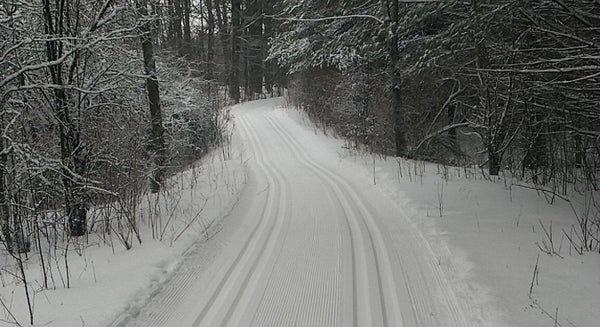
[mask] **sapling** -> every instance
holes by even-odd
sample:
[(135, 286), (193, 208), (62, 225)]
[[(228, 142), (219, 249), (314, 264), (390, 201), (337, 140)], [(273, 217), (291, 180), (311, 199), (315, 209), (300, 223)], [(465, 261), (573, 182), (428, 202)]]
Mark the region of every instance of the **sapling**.
[(373, 180), (373, 185), (376, 185), (376, 169), (375, 162), (376, 164), (375, 155), (374, 153), (372, 156), (372, 164), (373, 170), (372, 168)]
[(178, 233), (173, 239), (171, 243), (171, 244), (177, 241), (181, 236), (194, 222), (199, 221), (204, 229), (205, 236), (209, 234), (207, 232), (209, 228), (210, 230), (211, 224), (204, 224), (204, 223), (201, 218), (201, 214), (204, 210), (206, 206), (208, 199), (205, 199), (205, 200), (202, 206), (192, 218), (186, 224)]
[(7, 316), (10, 320), (8, 320), (0, 319), (0, 321), (7, 322), (5, 323), (13, 324), (19, 327), (23, 327), (22, 326), (14, 315), (10, 309), (6, 304), (3, 298), (0, 295), (0, 304), (3, 308)]
[(564, 239), (565, 238), (563, 234), (561, 237), (561, 240), (559, 244), (558, 253), (560, 255)]
[(443, 216), (444, 204), (444, 192), (443, 181), (437, 185), (437, 196), (438, 202), (439, 216), (441, 217)]
[(529, 297), (532, 298), (532, 294), (534, 286), (534, 282), (537, 286), (539, 282), (538, 278), (539, 274), (539, 262), (540, 254), (538, 253), (537, 257), (536, 262), (532, 276), (532, 279), (530, 284), (529, 293)]
[(401, 158), (397, 158), (396, 160), (398, 167), (398, 182), (400, 182), (400, 179), (403, 178), (402, 165), (402, 163)]
[[(161, 241), (163, 241), (164, 236), (167, 229), (171, 224), (173, 220), (175, 217), (175, 212), (180, 206), (180, 202), (182, 198), (182, 192), (180, 191), (176, 193), (176, 197), (175, 201), (172, 205), (172, 207), (170, 211), (169, 209), (169, 214), (165, 223), (161, 231), (159, 239)], [(171, 201), (166, 201), (167, 206)]]
[(29, 286), (27, 277), (25, 272), (23, 258), (21, 253), (18, 250), (14, 257), (17, 261), (18, 266), (20, 274), (20, 278), (25, 292), (27, 305), (29, 314), (30, 324), (32, 325), (34, 324), (34, 320), (33, 301), (32, 294), (30, 294)]
[(538, 221), (544, 233), (545, 238), (541, 240), (543, 241), (541, 245), (538, 241), (536, 244), (541, 251), (549, 255), (556, 255), (561, 256), (556, 252), (554, 244), (552, 224), (552, 219), (547, 229), (540, 219), (538, 219)]
[(516, 226), (518, 229), (522, 215), (522, 205), (520, 205), (519, 210), (519, 211), (518, 215), (515, 215), (515, 220)]

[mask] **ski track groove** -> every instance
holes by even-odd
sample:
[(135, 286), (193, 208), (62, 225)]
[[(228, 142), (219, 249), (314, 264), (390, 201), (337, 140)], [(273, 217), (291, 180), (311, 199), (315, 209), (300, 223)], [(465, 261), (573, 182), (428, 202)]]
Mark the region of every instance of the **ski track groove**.
[[(278, 256), (274, 248), (277, 243), (284, 243), (285, 234), (283, 231), (290, 204), (287, 199), (288, 195), (289, 184), (287, 180), (283, 178), (279, 170), (266, 160), (266, 155), (263, 150), (264, 148), (260, 140), (253, 130), (248, 127), (246, 121), (240, 121), (246, 133), (251, 141), (256, 153), (260, 152), (260, 155), (263, 171), (267, 175), (270, 168), (272, 182), (276, 181), (279, 191), (278, 193), (279, 197), (276, 203), (277, 208), (274, 210), (275, 216), (273, 225), (267, 236), (267, 239), (259, 252), (259, 258), (255, 260), (242, 283), (242, 287), (238, 292), (228, 310), (221, 324), (222, 327), (230, 325), (230, 319), (234, 317), (239, 319), (232, 322), (231, 325), (238, 326), (243, 315), (243, 308), (239, 308), (239, 304), (243, 297), (251, 298), (256, 291), (261, 278), (265, 275), (264, 270), (273, 265), (273, 259)], [(235, 317), (236, 309), (238, 314)]]
[[(272, 175), (268, 174), (263, 159), (259, 157), (260, 153), (255, 153), (255, 159), (259, 167), (267, 178), (268, 190), (268, 194), (261, 215), (261, 220), (248, 239), (239, 255), (230, 267), (202, 311), (193, 322), (192, 327), (208, 326), (212, 327), (218, 324), (218, 319), (223, 319), (221, 311), (227, 308), (226, 304), (231, 298), (231, 293), (235, 293), (233, 300), (239, 297), (239, 290), (245, 286), (241, 284), (237, 290), (234, 289), (239, 282), (239, 279), (244, 277), (245, 266), (250, 263), (252, 269), (252, 262), (256, 265), (258, 261), (251, 258), (259, 257), (271, 234), (267, 230), (272, 231), (275, 226), (275, 222), (271, 218), (273, 212), (277, 212), (278, 201), (279, 193), (275, 190), (281, 186), (274, 180)], [(262, 243), (262, 246), (253, 243)], [(260, 229), (261, 233), (257, 233)]]
[[(262, 272), (270, 266), (272, 272), (273, 262), (278, 256), (280, 252), (275, 250), (276, 243), (285, 243), (286, 234), (285, 229), (289, 209), (291, 205), (288, 198), (289, 183), (287, 179), (283, 178), (281, 173), (274, 165), (269, 164), (271, 171), (274, 175), (279, 180), (280, 184), (285, 186), (280, 193), (280, 198), (284, 198), (278, 202), (278, 209), (276, 216), (276, 232), (269, 234), (270, 238), (261, 252), (261, 259), (257, 260), (244, 282), (244, 289), (236, 299), (226, 315), (226, 320), (220, 325), (227, 326), (229, 320), (235, 312), (231, 309), (237, 309), (239, 302), (244, 295), (251, 298), (254, 293), (259, 291), (258, 286), (260, 279), (266, 275)], [(265, 159), (264, 147), (256, 134), (246, 126), (246, 122), (244, 122), (244, 127), (248, 134), (252, 132), (255, 143), (255, 148), (261, 152), (261, 156)], [(233, 322), (234, 327), (238, 325), (243, 313), (237, 315), (238, 320)], [(263, 269), (256, 272), (256, 267), (260, 267)], [(280, 203), (284, 203), (283, 210), (279, 205)], [(250, 300), (243, 303), (250, 303)], [(259, 144), (262, 146), (257, 146)], [(253, 283), (251, 277), (253, 278)]]
[[(245, 125), (247, 124), (242, 119), (238, 118), (237, 121), (239, 121), (241, 125), (244, 125), (244, 130), (245, 132), (248, 137), (249, 142), (252, 143), (252, 147), (256, 149), (255, 151), (258, 151), (258, 147), (254, 144), (255, 140), (253, 135), (251, 135), (249, 130)], [(261, 296), (261, 301), (265, 300), (266, 291), (265, 293), (263, 289), (263, 293)], [(256, 319), (256, 315), (257, 314), (253, 315), (253, 319), (250, 321), (254, 321)], [(270, 279), (270, 275), (272, 275), (274, 268), (269, 275), (268, 279)], [(276, 300), (273, 298), (266, 298), (268, 300)]]
[[(365, 221), (364, 213), (360, 208), (360, 199), (356, 196), (352, 196), (348, 190), (348, 186), (341, 182), (337, 176), (315, 162), (310, 157), (282, 127), (273, 119), (267, 117), (268, 121), (275, 130), (295, 153), (296, 158), (300, 161), (303, 161), (307, 168), (320, 175), (330, 183), (336, 191), (338, 197), (346, 204), (345, 208), (357, 208), (356, 212), (349, 212), (351, 216), (354, 216), (350, 224), (355, 226), (354, 231), (358, 230), (362, 230), (359, 225), (363, 224), (367, 232), (367, 242), (371, 245), (368, 250), (363, 244), (363, 255), (368, 257), (364, 252), (373, 252), (373, 257), (375, 262), (376, 280), (379, 292), (379, 310), (375, 309), (377, 311), (381, 311), (382, 326), (401, 326), (402, 321), (396, 317), (392, 317), (393, 323), (390, 324), (389, 312), (386, 308), (385, 297), (391, 298), (390, 303), (394, 303), (393, 299), (398, 297), (394, 294), (387, 296), (382, 284), (381, 271), (379, 261), (379, 257), (371, 228)], [(371, 316), (372, 304), (367, 302), (368, 310), (362, 313), (366, 316), (359, 325), (370, 325), (373, 323)], [(358, 220), (355, 214), (362, 216), (362, 221)], [(390, 292), (395, 293), (395, 286)], [(350, 205), (354, 201), (357, 206)], [(367, 277), (366, 285), (370, 284)], [(389, 276), (387, 276), (388, 281), (389, 283)], [(365, 241), (361, 239), (361, 243)], [(369, 288), (367, 285), (367, 293)]]
[[(392, 201), (401, 221), (377, 220), (372, 204), (362, 198), (358, 189), (336, 172), (318, 162), (284, 125), (281, 118), (274, 115), (275, 111), (263, 111), (260, 116), (235, 116), (240, 128), (239, 132), (245, 134), (257, 168), (257, 186), (266, 185), (267, 194), (262, 205), (253, 205), (250, 213), (260, 214), (236, 256), (227, 260), (214, 271), (221, 277), (201, 290), (211, 295), (197, 306), (200, 313), (194, 317), (191, 327), (235, 326), (278, 327), (316, 326), (389, 327), (467, 327), (486, 326), (486, 322), (466, 320), (465, 311), (473, 308), (469, 304), (459, 303), (452, 287), (444, 276), (444, 270), (454, 273), (456, 269), (451, 260), (442, 268), (431, 246), (401, 206)], [(268, 146), (255, 131), (264, 124), (271, 127), (279, 142), (295, 157), (296, 162), (316, 176), (333, 208), (338, 224), (323, 226), (316, 217), (306, 217), (299, 223), (290, 218), (294, 209), (291, 181), (267, 152)], [(156, 327), (165, 325), (185, 299), (191, 300), (189, 289), (205, 272), (195, 268), (204, 266), (212, 259), (193, 255), (197, 248), (185, 254), (184, 265), (168, 280), (169, 288), (161, 287), (159, 295), (151, 299), (161, 310), (141, 311), (130, 326)], [(337, 258), (332, 270), (320, 264), (331, 257)], [(290, 235), (295, 224), (301, 224), (300, 235)], [(469, 288), (465, 282), (457, 282), (459, 290)], [(298, 253), (296, 258), (287, 258), (283, 253)], [(332, 239), (322, 236), (332, 234), (332, 229), (337, 238)], [(337, 249), (337, 256), (330, 250)], [(295, 241), (287, 241), (291, 236)]]
[[(410, 233), (393, 233), (389, 231), (385, 234), (391, 234), (391, 241), (395, 244), (404, 244), (408, 246), (395, 246), (393, 252), (399, 260), (396, 266), (400, 268), (416, 326), (453, 326), (458, 327), (475, 326), (474, 322), (468, 323), (464, 313), (459, 307), (456, 297), (438, 264), (434, 262), (435, 255), (428, 242), (411, 221), (404, 209), (400, 206), (396, 205), (408, 226)], [(338, 176), (339, 181), (348, 191), (353, 192), (358, 205), (363, 211), (363, 217), (367, 216), (373, 225), (375, 232), (380, 233), (369, 211), (374, 211), (357, 196), (357, 190)], [(442, 303), (448, 309), (448, 316), (436, 321), (432, 315), (423, 310), (429, 308)], [(267, 118), (271, 123), (280, 125), (280, 131), (288, 135), (288, 139), (295, 141), (289, 134), (288, 130), (276, 122), (276, 118)], [(429, 290), (435, 288), (442, 296), (442, 301), (435, 301)], [(428, 260), (416, 258), (416, 253), (429, 253)], [(401, 251), (404, 249), (416, 246), (424, 251)], [(408, 273), (405, 267), (416, 268), (420, 271)], [(410, 235), (411, 241), (403, 240), (399, 236), (404, 237)], [(430, 272), (423, 274), (424, 267), (430, 268)], [(378, 238), (382, 243), (385, 237), (380, 234)], [(426, 275), (433, 278), (427, 281), (422, 277)], [(303, 151), (303, 155), (310, 159), (309, 154)], [(415, 276), (418, 281), (412, 280), (408, 276)], [(321, 166), (325, 172), (329, 169)], [(407, 257), (413, 260), (406, 262)], [(330, 174), (337, 175), (329, 170)], [(434, 282), (432, 287), (430, 281)], [(421, 291), (416, 293), (415, 289)]]
[[(154, 307), (158, 307), (162, 310), (155, 310), (147, 311), (141, 310), (134, 316), (122, 322), (111, 325), (114, 327), (126, 325), (131, 327), (136, 326), (152, 327), (163, 326), (182, 302), (186, 292), (202, 274), (203, 272), (194, 268), (205, 266), (206, 262), (211, 260), (204, 257), (194, 256), (194, 253), (199, 250), (196, 248), (186, 251), (184, 258), (184, 263), (181, 264), (180, 269), (173, 274), (160, 288), (155, 291), (155, 294), (148, 303)], [(165, 288), (168, 283), (169, 288)]]
[[(239, 120), (244, 122), (245, 127), (249, 134), (251, 133), (252, 142), (256, 142), (262, 144), (258, 136), (247, 126), (249, 123), (242, 119)], [(284, 275), (285, 278), (277, 289), (284, 289), (288, 286), (293, 284), (289, 281), (292, 276), (290, 275)], [(282, 299), (274, 297), (269, 297), (267, 301), (275, 301), (279, 303)], [(277, 326), (272, 320), (269, 324), (263, 324), (266, 326)], [(265, 299), (264, 295), (266, 294), (267, 288), (265, 287), (262, 298)], [(284, 303), (289, 302), (288, 298), (284, 298)], [(268, 279), (272, 282), (271, 279), (272, 274), (271, 273)], [(271, 319), (275, 319), (275, 316), (272, 316)], [(257, 149), (262, 148), (257, 146)], [(291, 299), (296, 298), (294, 297), (290, 297)], [(272, 306), (266, 306), (267, 308), (270, 307)], [(295, 308), (298, 309), (298, 307)]]
[[(335, 203), (338, 211), (343, 213), (343, 206), (340, 201), (337, 197), (331, 198), (336, 195), (332, 187), (328, 184), (322, 183), (328, 190), (327, 196), (334, 201), (331, 202)], [(331, 306), (334, 307), (336, 303), (340, 303), (341, 295), (339, 291), (335, 301), (331, 302)], [(338, 258), (338, 269), (341, 269), (343, 264), (340, 258)], [(353, 242), (351, 238), (352, 234), (348, 233), (350, 237), (350, 245), (352, 250), (354, 247)], [(352, 280), (357, 280), (354, 278), (356, 274), (354, 269), (352, 269), (353, 276)], [(356, 300), (356, 295), (353, 291), (353, 304)], [(337, 314), (337, 320), (341, 319), (341, 312)], [(331, 319), (334, 320), (336, 319), (336, 315), (332, 315)], [(339, 277), (342, 274), (335, 274), (335, 278)], [(338, 244), (340, 241), (341, 235), (338, 235)], [(355, 256), (354, 255), (354, 250), (353, 249), (351, 257)], [(333, 285), (331, 287), (335, 289), (336, 285)], [(355, 287), (352, 288), (354, 291)], [(354, 260), (350, 261), (353, 262)], [(355, 305), (352, 306), (356, 307)]]
[[(278, 312), (277, 307), (271, 306), (268, 301), (263, 303), (254, 320), (256, 326), (336, 326), (340, 318), (339, 309), (339, 302), (341, 287), (337, 284), (339, 272), (339, 253), (335, 252), (333, 265), (334, 271), (332, 272), (324, 268), (319, 259), (327, 258), (328, 253), (323, 253), (322, 249), (328, 249), (332, 247), (339, 248), (339, 233), (336, 229), (333, 234), (335, 236), (333, 240), (320, 240), (324, 237), (318, 233), (319, 224), (314, 216), (307, 222), (309, 229), (317, 232), (306, 233), (305, 229), (299, 232), (304, 232), (301, 236), (302, 244), (287, 244), (288, 247), (306, 249), (305, 254), (300, 256), (295, 260), (284, 264), (284, 268), (278, 267), (282, 278), (282, 288), (272, 282), (269, 286), (276, 290), (275, 294), (281, 296), (281, 290), (288, 288), (288, 294), (278, 301), (283, 300), (283, 314)], [(264, 315), (272, 317), (267, 324), (262, 323)], [(301, 279), (297, 282), (303, 284), (299, 286), (294, 283), (292, 278)], [(285, 270), (290, 264), (296, 269), (290, 270)], [(284, 300), (298, 298), (294, 303)], [(300, 268), (304, 269), (303, 274), (299, 274)], [(331, 237), (330, 233), (324, 235)]]
[[(423, 271), (423, 262), (416, 261), (412, 264), (400, 261), (399, 267), (401, 268), (405, 286), (415, 321), (416, 326), (434, 326), (433, 317), (422, 310), (436, 304), (429, 292), (430, 287), (425, 283), (417, 283), (417, 285), (409, 280), (409, 276), (424, 276)], [(444, 278), (440, 268), (436, 265), (432, 264), (432, 259), (424, 263), (430, 268), (432, 273), (427, 275), (433, 277), (434, 282), (444, 299), (443, 304), (447, 306), (449, 313), (449, 321), (444, 322), (440, 320), (440, 325), (449, 325), (460, 327), (470, 325), (465, 318), (463, 313), (457, 305), (458, 301)], [(329, 171), (331, 177), (335, 179), (337, 177), (338, 182), (344, 186), (342, 189), (346, 190), (353, 199), (361, 211), (363, 218), (367, 218), (365, 222), (367, 225), (371, 222), (371, 226), (367, 226), (369, 230), (373, 230), (379, 242), (383, 242), (384, 240), (375, 223), (368, 207), (357, 195), (358, 193), (354, 187), (347, 183), (334, 173)], [(267, 118), (273, 126), (278, 125), (280, 133), (286, 133), (288, 138), (292, 142), (296, 142), (289, 134), (286, 129), (276, 122), (275, 118)], [(417, 239), (412, 243), (422, 247), (424, 243), (428, 248), (428, 243), (420, 233), (416, 230), (416, 234), (422, 237), (422, 240)], [(405, 266), (417, 268), (421, 274), (410, 274), (406, 272)], [(420, 293), (415, 291), (415, 286), (422, 293), (429, 295), (417, 297), (413, 294)], [(393, 276), (391, 273), (391, 263), (387, 262), (386, 265), (389, 270), (387, 276)], [(382, 250), (388, 255), (384, 244), (380, 244)], [(303, 151), (304, 158), (310, 159), (309, 154)], [(401, 212), (408, 221), (408, 218), (403, 209)], [(324, 172), (328, 172), (327, 168), (321, 166)], [(422, 325), (421, 320), (430, 321)], [(296, 145), (298, 149), (303, 150), (300, 145)], [(422, 278), (417, 278), (419, 282), (424, 281)], [(413, 253), (408, 254), (414, 258), (415, 254)], [(433, 253), (429, 246), (428, 252)], [(396, 249), (403, 249), (403, 247), (395, 247)], [(399, 251), (395, 250), (397, 256)], [(398, 238), (398, 234), (393, 235)]]

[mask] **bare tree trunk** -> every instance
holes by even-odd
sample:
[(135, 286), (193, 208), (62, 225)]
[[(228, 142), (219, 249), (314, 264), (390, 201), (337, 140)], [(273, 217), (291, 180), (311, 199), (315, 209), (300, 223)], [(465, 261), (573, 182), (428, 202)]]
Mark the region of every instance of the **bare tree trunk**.
[[(169, 40), (170, 40), (169, 36), (170, 30), (170, 18), (166, 23), (166, 27), (164, 22), (159, 19), (155, 19), (152, 24), (151, 30), (157, 38), (157, 44), (168, 44)], [(150, 13), (157, 17), (164, 17), (165, 14), (163, 6), (159, 0), (150, 0)]]
[(214, 51), (214, 41), (215, 19), (214, 17), (212, 0), (205, 0), (205, 4), (207, 13), (207, 45), (206, 60), (207, 64), (206, 73), (206, 78), (209, 80), (213, 79)]
[(526, 112), (527, 118), (527, 126), (525, 130), (525, 134), (530, 143), (523, 159), (523, 169), (529, 169), (533, 172), (532, 176), (533, 182), (545, 182), (542, 180), (538, 180), (538, 170), (546, 168), (548, 166), (547, 149), (546, 131), (544, 127), (546, 124), (542, 115), (538, 110), (529, 110)]
[[(159, 85), (157, 80), (151, 29), (149, 22), (145, 22), (140, 25), (140, 39), (142, 48), (144, 65), (145, 72), (147, 76), (146, 81), (146, 87), (148, 95), (151, 121), (151, 134), (149, 147), (150, 151), (154, 158), (155, 167), (151, 179), (151, 190), (154, 194), (159, 191), (164, 180), (164, 165), (166, 161), (166, 150), (164, 136), (164, 129), (162, 123), (162, 113), (160, 104)], [(141, 18), (147, 17), (146, 0), (137, 0), (137, 7)]]
[[(166, 39), (168, 44), (171, 46), (175, 46), (175, 8), (174, 1), (177, 1), (175, 0), (166, 0), (165, 4), (167, 8), (167, 20), (168, 26), (167, 31), (167, 35)], [(142, 1), (140, 0), (135, 0), (138, 1)]]
[[(81, 180), (85, 170), (85, 160), (81, 154), (83, 149), (80, 140), (79, 127), (71, 121), (68, 99), (65, 88), (54, 88), (54, 113), (57, 118), (60, 132), (60, 144), (62, 164), (65, 205), (68, 221), (69, 232), (71, 236), (80, 236), (85, 234), (87, 230), (86, 223), (87, 213)], [(71, 32), (65, 24), (70, 17), (70, 8), (68, 4), (60, 6), (53, 12), (51, 8), (50, 0), (43, 0), (43, 10), (46, 35), (56, 36), (56, 38), (46, 41), (46, 53), (48, 61), (54, 61), (61, 56), (64, 50), (61, 38)], [(59, 63), (49, 67), (52, 83), (61, 86), (65, 85), (63, 77), (63, 65)], [(75, 53), (72, 63), (71, 68), (75, 67), (79, 53)], [(70, 68), (70, 72), (75, 71)]]
[[(264, 63), (264, 83), (266, 92), (272, 95), (273, 93), (275, 65), (269, 61)], [(266, 42), (269, 38), (274, 36), (273, 19), (271, 18), (263, 18), (264, 30), (263, 38)], [(263, 7), (263, 10), (266, 15), (271, 15), (273, 8), (272, 9), (273, 4), (268, 0)], [(263, 51), (266, 59), (266, 54), (268, 47), (265, 41), (263, 45), (264, 47)]]
[(481, 9), (479, 4), (479, 0), (471, 0), (472, 13), (475, 18), (475, 23), (472, 27), (474, 36), (474, 45), (476, 60), (477, 75), (479, 80), (479, 101), (478, 105), (485, 114), (487, 118), (486, 124), (488, 125), (486, 140), (488, 159), (489, 175), (498, 175), (501, 167), (501, 162), (500, 143), (497, 139), (498, 134), (493, 132), (495, 128), (492, 128), (494, 111), (490, 99), (487, 74), (481, 70), (489, 68), (489, 62), (487, 52), (485, 36), (483, 34), (481, 23), (479, 22), (480, 18)]
[(249, 21), (245, 23), (248, 27), (247, 47), (246, 54), (248, 62), (248, 72), (247, 76), (248, 80), (248, 88), (250, 92), (254, 94), (258, 93), (262, 93), (263, 79), (264, 72), (263, 65), (264, 60), (263, 37), (262, 0), (248, 0), (247, 5), (246, 15)]
[(240, 45), (241, 54), (240, 52), (241, 65), (242, 69), (240, 78), (242, 82), (244, 91), (244, 97), (242, 97), (241, 101), (246, 101), (251, 98), (247, 98), (252, 95), (249, 86), (249, 59), (248, 55), (249, 49), (248, 47), (249, 45), (247, 41), (248, 39), (247, 31), (242, 31), (241, 40), (247, 40)]
[[(6, 194), (5, 175), (6, 163), (5, 156), (7, 155), (2, 155), (0, 158), (1, 161), (0, 166), (0, 226), (4, 243), (6, 248), (9, 253), (13, 253), (12, 238), (10, 225), (10, 221), (9, 208), (7, 199)], [(0, 152), (3, 152), (4, 148), (4, 145), (2, 141), (0, 141)]]
[(388, 64), (388, 71), (391, 81), (392, 106), (394, 123), (395, 145), (395, 155), (398, 157), (404, 155), (407, 149), (406, 130), (404, 113), (402, 109), (402, 84), (401, 71), (399, 65), (401, 60), (398, 45), (398, 35), (394, 32), (398, 29), (399, 13), (399, 0), (382, 0), (382, 8), (386, 17), (385, 24), (386, 22), (387, 48), (390, 62)]
[(174, 15), (173, 19), (174, 29), (175, 46), (180, 56), (182, 53), (182, 49), (183, 37), (182, 26), (183, 14), (182, 1), (186, 0), (173, 0), (174, 8)]
[(231, 19), (231, 68), (229, 78), (229, 94), (234, 103), (239, 103), (240, 99), (240, 92), (239, 88), (240, 78), (240, 45), (239, 38), (241, 26), (241, 0), (232, 0), (231, 3), (232, 8)]
[(187, 55), (191, 54), (191, 27), (190, 23), (191, 5), (191, 0), (182, 0), (183, 2), (183, 55)]

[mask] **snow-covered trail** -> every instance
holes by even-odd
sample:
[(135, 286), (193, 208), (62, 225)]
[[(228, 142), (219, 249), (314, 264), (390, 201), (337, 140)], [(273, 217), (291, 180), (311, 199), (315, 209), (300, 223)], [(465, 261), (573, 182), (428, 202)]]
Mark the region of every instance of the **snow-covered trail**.
[[(215, 241), (213, 255), (191, 253), (180, 270), (153, 299), (146, 312), (127, 325), (134, 326), (184, 326), (203, 327), (226, 326), (320, 326), (461, 327), (486, 325), (480, 320), (467, 318), (468, 303), (458, 303), (454, 290), (461, 285), (450, 286), (439, 267), (439, 263), (424, 237), (392, 199), (381, 193), (355, 171), (336, 169), (337, 156), (321, 143), (327, 139), (298, 124), (279, 108), (282, 99), (269, 99), (236, 106), (232, 112), (235, 117), (237, 138), (242, 142), (248, 159), (251, 178), (239, 202), (224, 224), (239, 224)], [(212, 249), (210, 245), (201, 251)]]

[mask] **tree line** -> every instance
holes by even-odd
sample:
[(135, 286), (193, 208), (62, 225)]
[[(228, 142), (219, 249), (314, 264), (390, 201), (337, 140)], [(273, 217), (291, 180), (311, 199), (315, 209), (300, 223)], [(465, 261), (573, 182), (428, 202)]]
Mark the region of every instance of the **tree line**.
[(44, 0), (39, 3), (18, 0), (0, 2), (0, 224), (3, 243), (10, 252), (29, 249), (32, 224), (26, 232), (21, 226), (32, 217), (48, 210), (64, 210), (64, 219), (58, 222), (69, 236), (83, 236), (90, 227), (87, 211), (96, 203), (110, 200), (139, 183), (149, 183), (151, 192), (158, 192), (167, 175), (206, 152), (211, 146), (224, 140), (218, 116), (224, 104), (258, 97), (264, 92), (272, 94), (284, 74), (273, 64), (265, 62), (269, 38), (274, 37), (274, 21), (269, 18), (276, 2), (256, 0), (107, 0), (88, 2), (76, 0)]
[(361, 140), (378, 151), (401, 156), (440, 158), (442, 153), (465, 154), (466, 141), (463, 134), (475, 135), (485, 153), (483, 159), (490, 175), (496, 175), (504, 168), (515, 168), (540, 183), (588, 182), (589, 186), (597, 190), (600, 124), (599, 93), (597, 86), (600, 76), (599, 43), (600, 9), (596, 0), (556, 0), (546, 1), (524, 0), (418, 1), (382, 0), (378, 1), (283, 1), (281, 31), (272, 42), (269, 56), (292, 74), (290, 91), (307, 110), (318, 119), (335, 126), (352, 139)]
[(585, 194), (583, 209), (577, 209), (578, 227), (577, 242), (582, 250), (597, 249), (600, 205), (598, 194), (600, 183), (600, 32), (600, 7), (597, 0), (431, 0), (384, 0), (372, 1), (350, 0), (284, 0), (276, 17), (281, 22), (277, 35), (271, 39), (268, 59), (276, 62), (288, 71), (289, 98), (327, 131), (331, 129), (346, 139), (349, 147), (362, 148), (385, 155), (421, 159), (448, 164), (479, 167), (490, 176), (503, 175), (510, 179), (533, 183), (547, 195)]
[[(161, 189), (167, 176), (187, 165), (224, 140), (221, 109), (225, 103), (217, 83), (206, 77), (201, 57), (188, 50), (199, 38), (192, 36), (190, 23), (191, 1), (106, 0), (89, 2), (74, 0), (45, 0), (38, 2), (13, 0), (0, 2), (0, 227), (2, 243), (8, 252), (20, 259), (20, 254), (35, 249), (43, 250), (48, 244), (80, 236), (101, 227), (97, 212), (91, 217), (91, 210), (107, 203), (122, 201), (134, 194), (138, 197), (148, 188), (154, 193)], [(181, 34), (175, 28), (163, 29), (163, 22), (177, 22), (170, 15), (173, 8), (187, 14), (181, 21)]]
[[(266, 51), (264, 39), (257, 39), (255, 46), (243, 45), (245, 53), (257, 52), (251, 56), (233, 50), (250, 29), (241, 25), (249, 19), (257, 19), (263, 13), (233, 20), (232, 5), (230, 1), (154, 0), (44, 0), (40, 1), (9, 0), (0, 2), (0, 238), (6, 254), (16, 262), (14, 274), (24, 286), (30, 313), (30, 322), (33, 323), (33, 292), (25, 268), (33, 257), (43, 276), (40, 288), (55, 288), (60, 281), (54, 278), (59, 275), (63, 286), (69, 287), (68, 255), (73, 249), (80, 254), (91, 233), (97, 233), (106, 245), (113, 246), (113, 238), (129, 249), (136, 239), (141, 245), (140, 223), (148, 223), (155, 238), (162, 238), (164, 225), (157, 216), (175, 201), (167, 186), (169, 176), (187, 167), (214, 147), (228, 143), (225, 89), (234, 84), (239, 96), (230, 97), (237, 103), (242, 95), (262, 91), (262, 76), (258, 87), (243, 74), (243, 64), (259, 61), (261, 68)], [(143, 197), (155, 193), (150, 217), (141, 217), (140, 208)], [(245, 60), (232, 60), (233, 52)], [(252, 91), (238, 88), (245, 83)]]
[(277, 86), (285, 86), (285, 72), (273, 63), (265, 61), (268, 49), (268, 41), (274, 36), (278, 23), (271, 18), (279, 5), (279, 1), (271, 0), (167, 0), (163, 1), (151, 1), (152, 10), (161, 17), (156, 27), (160, 34), (158, 42), (168, 45), (179, 54), (187, 58), (194, 58), (199, 65), (198, 70), (202, 71), (204, 77), (227, 87), (228, 98), (234, 103), (255, 98), (264, 93), (274, 94)]

